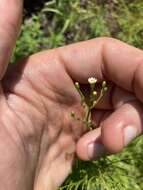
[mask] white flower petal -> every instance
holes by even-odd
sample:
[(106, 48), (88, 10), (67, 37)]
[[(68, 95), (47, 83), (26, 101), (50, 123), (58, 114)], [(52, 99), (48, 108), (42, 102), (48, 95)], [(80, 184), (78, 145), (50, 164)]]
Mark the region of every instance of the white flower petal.
[(97, 81), (97, 79), (93, 77), (89, 78), (88, 77), (88, 82), (91, 84), (95, 84)]

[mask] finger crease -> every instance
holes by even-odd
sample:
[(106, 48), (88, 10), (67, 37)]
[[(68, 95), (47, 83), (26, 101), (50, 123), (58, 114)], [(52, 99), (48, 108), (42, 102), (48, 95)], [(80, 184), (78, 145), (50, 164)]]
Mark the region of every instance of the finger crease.
[(141, 63), (143, 62), (139, 62), (136, 67), (135, 72), (134, 70), (133, 75), (131, 83), (131, 91), (135, 93), (136, 95), (136, 88), (135, 88), (137, 80), (136, 79), (137, 75), (138, 77), (138, 71), (139, 71), (142, 64)]

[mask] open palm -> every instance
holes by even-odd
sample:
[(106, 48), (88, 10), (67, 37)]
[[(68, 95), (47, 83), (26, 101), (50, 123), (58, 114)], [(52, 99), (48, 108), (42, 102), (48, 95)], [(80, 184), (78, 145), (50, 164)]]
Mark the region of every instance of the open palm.
[[(57, 53), (54, 50), (48, 53), (44, 52), (33, 56), (16, 65), (7, 72), (2, 84), (5, 93), (1, 93), (2, 97), (1, 106), (1, 123), (3, 132), (3, 136), (1, 138), (4, 142), (1, 147), (7, 152), (3, 157), (5, 164), (4, 168), (0, 172), (6, 172), (9, 170), (8, 174), (13, 182), (13, 183), (17, 183), (17, 190), (20, 184), (21, 189), (32, 189), (34, 182), (35, 184), (35, 189), (55, 189), (60, 185), (71, 170), (73, 160), (75, 151), (75, 144), (83, 130), (80, 123), (73, 122), (70, 116), (70, 112), (74, 110), (80, 115), (81, 110), (80, 105), (80, 99), (72, 81), (65, 70), (64, 65), (57, 57)], [(15, 176), (12, 172), (15, 167)], [(14, 167), (10, 171), (10, 167)]]
[(18, 64), (13, 68), (9, 68), (6, 74), (5, 73), (16, 38), (19, 32), (22, 10), (22, 0), (15, 0), (9, 1), (0, 1), (0, 37), (1, 41), (0, 58), (0, 77), (2, 80), (0, 90), (0, 124), (1, 128), (0, 133), (0, 174), (1, 188), (4, 189), (18, 190), (39, 189), (55, 189), (60, 185), (71, 170), (75, 149), (75, 144), (82, 130), (77, 126), (78, 130), (76, 132), (70, 121), (69, 112), (77, 106), (79, 110), (78, 98), (71, 80), (68, 76), (59, 60), (55, 57), (55, 53), (51, 53), (46, 56), (40, 55), (34, 56)]

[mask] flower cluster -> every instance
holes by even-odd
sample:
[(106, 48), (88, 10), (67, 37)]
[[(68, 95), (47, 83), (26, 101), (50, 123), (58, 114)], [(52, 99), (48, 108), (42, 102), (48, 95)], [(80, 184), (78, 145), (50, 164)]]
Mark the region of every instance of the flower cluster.
[(97, 91), (96, 89), (96, 85), (98, 82), (98, 80), (96, 78), (93, 77), (89, 78), (88, 79), (88, 83), (90, 86), (90, 93), (87, 99), (87, 96), (86, 98), (82, 91), (80, 87), (80, 84), (77, 82), (75, 82), (75, 87), (79, 94), (81, 99), (81, 105), (83, 106), (85, 113), (85, 115), (83, 119), (81, 119), (77, 117), (76, 116), (74, 112), (71, 112), (72, 119), (73, 118), (77, 120), (81, 121), (85, 124), (87, 128), (92, 129), (96, 127), (94, 123), (92, 122), (91, 117), (91, 112), (94, 107), (95, 109), (95, 107), (99, 102), (105, 94), (107, 90), (108, 90), (106, 81), (104, 81), (102, 82), (100, 90)]

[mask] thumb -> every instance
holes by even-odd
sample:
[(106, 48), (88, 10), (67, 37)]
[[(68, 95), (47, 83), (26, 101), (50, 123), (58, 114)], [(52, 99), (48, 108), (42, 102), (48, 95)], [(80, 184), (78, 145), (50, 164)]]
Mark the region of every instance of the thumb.
[(12, 50), (15, 44), (17, 36), (18, 36), (20, 26), (22, 15), (23, 0), (3, 0), (1, 1), (0, 2), (0, 80), (1, 80), (4, 74), (12, 52)]

